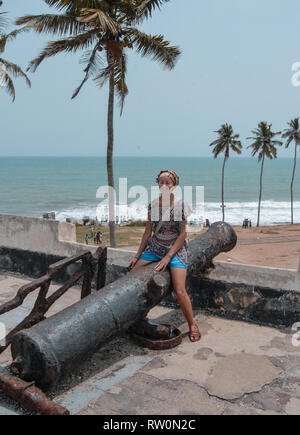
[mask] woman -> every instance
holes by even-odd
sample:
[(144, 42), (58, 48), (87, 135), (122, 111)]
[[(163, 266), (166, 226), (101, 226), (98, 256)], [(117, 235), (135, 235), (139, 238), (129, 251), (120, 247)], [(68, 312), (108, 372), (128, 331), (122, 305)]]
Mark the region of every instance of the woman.
[[(158, 271), (164, 271), (168, 266), (170, 269), (173, 287), (175, 293), (189, 326), (189, 337), (192, 342), (200, 340), (201, 336), (197, 325), (194, 320), (191, 301), (185, 287), (188, 264), (188, 237), (186, 232), (187, 218), (191, 211), (187, 203), (174, 196), (172, 191), (179, 183), (179, 177), (175, 171), (169, 170), (161, 170), (156, 179), (162, 194), (148, 205), (148, 218), (144, 234), (139, 248), (137, 254), (130, 263), (129, 267), (131, 272), (142, 266), (146, 265), (153, 261), (159, 261), (153, 270)], [(158, 218), (163, 222), (158, 223)], [(153, 231), (154, 235), (151, 237)]]

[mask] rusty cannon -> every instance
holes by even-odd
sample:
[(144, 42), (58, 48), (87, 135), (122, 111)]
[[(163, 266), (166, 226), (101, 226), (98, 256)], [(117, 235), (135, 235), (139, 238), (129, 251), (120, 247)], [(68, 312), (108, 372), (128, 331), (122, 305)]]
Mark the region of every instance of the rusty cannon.
[[(18, 371), (21, 378), (27, 381), (35, 381), (36, 385), (45, 390), (55, 385), (64, 373), (70, 371), (80, 362), (122, 331), (127, 330), (136, 323), (144, 319), (148, 312), (172, 291), (170, 273), (168, 269), (163, 272), (157, 272), (153, 270), (155, 265), (153, 263), (129, 273), (76, 303), (30, 328), (17, 333), (12, 340), (11, 349), (13, 360), (12, 366)], [(235, 246), (237, 238), (233, 229), (229, 224), (221, 222), (215, 222), (206, 232), (190, 242), (190, 263), (188, 272), (194, 276), (204, 271), (206, 267), (210, 266), (213, 258), (222, 252), (231, 250)]]

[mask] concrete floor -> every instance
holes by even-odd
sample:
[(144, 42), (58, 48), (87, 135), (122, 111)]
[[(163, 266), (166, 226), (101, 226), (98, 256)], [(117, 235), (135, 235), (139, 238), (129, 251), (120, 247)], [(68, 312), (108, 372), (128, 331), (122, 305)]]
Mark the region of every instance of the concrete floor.
[[(199, 342), (191, 343), (187, 335), (188, 327), (181, 310), (157, 306), (150, 312), (148, 317), (159, 322), (172, 324), (180, 328), (183, 334), (183, 341), (178, 347), (163, 351), (155, 351), (139, 347), (132, 340), (128, 334), (122, 334), (99, 350), (67, 378), (63, 379), (57, 389), (49, 393), (49, 397), (67, 407), (72, 414), (145, 415), (228, 414), (300, 414), (300, 348), (293, 345), (291, 332), (208, 316), (198, 310), (193, 311), (203, 337)], [(14, 296), (19, 286), (24, 284), (27, 280), (9, 275), (0, 275), (0, 304)], [(51, 309), (50, 315), (79, 300), (81, 290), (73, 288)], [(14, 310), (6, 317), (5, 322), (9, 330), (17, 320), (28, 312), (34, 301), (33, 294), (22, 308)], [(23, 413), (12, 401), (8, 401), (0, 394), (0, 414)], [(0, 357), (0, 365), (4, 366), (10, 363), (10, 353), (8, 348)], [(4, 322), (1, 315), (0, 322)]]
[[(198, 312), (196, 316), (202, 335), (202, 340), (192, 344), (186, 335), (181, 345), (173, 349), (164, 351), (145, 351), (151, 360), (125, 379), (117, 383), (78, 413), (83, 414), (170, 414), (174, 415), (197, 414), (300, 414), (300, 357), (299, 348), (292, 346), (291, 335), (270, 328), (206, 316)], [(169, 322), (174, 318), (183, 333), (188, 331), (186, 323), (178, 324), (178, 318), (173, 311), (162, 307), (157, 307), (151, 311), (151, 318)], [(110, 368), (117, 370), (117, 366)]]

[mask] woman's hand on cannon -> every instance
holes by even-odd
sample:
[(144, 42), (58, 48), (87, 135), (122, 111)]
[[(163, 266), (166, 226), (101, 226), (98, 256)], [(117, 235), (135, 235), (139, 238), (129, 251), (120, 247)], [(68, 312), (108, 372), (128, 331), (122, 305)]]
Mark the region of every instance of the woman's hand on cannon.
[(172, 257), (168, 254), (160, 260), (154, 268), (155, 271), (164, 271), (166, 268)]
[(137, 256), (136, 258), (135, 256), (131, 261), (128, 267), (129, 271), (130, 270), (134, 267), (138, 260)]

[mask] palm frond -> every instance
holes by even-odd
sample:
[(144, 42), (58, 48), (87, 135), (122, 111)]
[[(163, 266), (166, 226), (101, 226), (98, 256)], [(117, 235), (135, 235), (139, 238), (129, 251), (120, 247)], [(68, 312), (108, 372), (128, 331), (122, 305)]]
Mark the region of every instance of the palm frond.
[(289, 128), (284, 130), (282, 134), (282, 138), (287, 139), (286, 142), (285, 147), (288, 148), (290, 144), (294, 141), (298, 146), (300, 143), (300, 127), (299, 118), (295, 118), (289, 122), (288, 123)]
[(8, 25), (8, 21), (5, 16), (8, 13), (6, 12), (1, 12), (0, 15), (0, 34), (2, 34), (7, 26)]
[(5, 51), (6, 44), (14, 39), (20, 34), (28, 31), (32, 29), (31, 28), (26, 26), (25, 27), (18, 29), (17, 29), (13, 31), (8, 34), (4, 34), (4, 35), (0, 37), (0, 53)]
[(15, 22), (16, 25), (23, 25), (25, 24), (38, 33), (52, 34), (62, 36), (68, 34), (77, 35), (89, 29), (87, 25), (76, 20), (74, 16), (67, 15), (48, 14), (41, 15), (27, 15), (16, 19)]
[(123, 111), (125, 98), (128, 93), (128, 89), (125, 81), (127, 69), (127, 59), (126, 55), (123, 51), (122, 54), (115, 66), (114, 73), (115, 81), (115, 85), (118, 97), (119, 97), (120, 111), (120, 115), (121, 117)]
[(44, 0), (45, 3), (51, 7), (54, 6), (58, 10), (62, 11), (63, 9), (69, 13), (74, 13), (83, 8), (96, 8), (105, 11), (109, 10), (109, 9), (113, 3), (117, 3), (119, 2), (108, 0), (54, 0)]
[(94, 74), (99, 67), (99, 65), (103, 65), (104, 62), (101, 57), (97, 52), (99, 48), (99, 42), (97, 42), (97, 43), (92, 51), (89, 51), (85, 53), (80, 62), (81, 63), (86, 63), (87, 65), (85, 69), (84, 68), (85, 75), (84, 79), (82, 81), (79, 86), (75, 91), (72, 96), (71, 99), (73, 99), (77, 96), (85, 82), (87, 81), (91, 74)]
[(112, 63), (108, 65), (108, 66), (101, 69), (99, 74), (94, 78), (93, 79), (100, 90), (103, 86), (109, 78), (111, 73), (113, 75), (115, 66), (114, 63)]
[(260, 162), (264, 155), (270, 159), (277, 158), (277, 146), (281, 146), (282, 142), (273, 138), (277, 137), (276, 136), (281, 134), (281, 132), (272, 132), (272, 124), (268, 124), (265, 122), (260, 122), (257, 129), (256, 129), (251, 132), (255, 135), (252, 137), (247, 137), (247, 140), (255, 141), (251, 144), (246, 147), (252, 149), (252, 157), (258, 152), (258, 161)]
[[(271, 144), (278, 146), (280, 146), (284, 143), (282, 141), (274, 140), (273, 139), (271, 143), (273, 143)], [(280, 132), (276, 133), (278, 134), (282, 133)]]
[(29, 79), (19, 66), (6, 60), (2, 58), (0, 58), (0, 64), (4, 65), (7, 71), (13, 74), (14, 77), (20, 77), (24, 78), (28, 86), (31, 87), (31, 83)]
[(145, 19), (151, 18), (153, 12), (156, 8), (160, 9), (162, 5), (169, 2), (171, 0), (138, 0), (135, 2), (136, 14), (136, 22), (138, 23), (144, 20)]
[(81, 9), (97, 9), (105, 13), (111, 17), (118, 17), (118, 22), (125, 22), (131, 23), (135, 19), (136, 15), (135, 5), (133, 0), (67, 0), (44, 0), (50, 7), (54, 7), (58, 10), (62, 11), (64, 10), (66, 14), (76, 15), (80, 15)]
[(47, 46), (43, 50), (38, 57), (30, 61), (27, 71), (30, 70), (33, 72), (35, 72), (37, 68), (44, 59), (54, 56), (59, 53), (66, 52), (75, 52), (80, 49), (84, 49), (88, 48), (98, 39), (97, 34), (97, 30), (93, 29), (83, 34), (77, 35), (77, 36), (49, 42)]
[(293, 140), (294, 139), (292, 135), (288, 135), (286, 136), (282, 135), (283, 138), (287, 138), (285, 146), (287, 149), (292, 142)]
[(223, 152), (225, 152), (225, 159), (229, 158), (229, 154), (230, 148), (239, 154), (241, 154), (242, 145), (241, 141), (237, 140), (239, 138), (239, 134), (235, 134), (231, 125), (226, 123), (221, 126), (215, 133), (217, 133), (219, 137), (209, 145), (214, 147), (212, 151), (215, 159)]
[(4, 73), (2, 77), (1, 82), (4, 87), (4, 88), (12, 98), (12, 102), (16, 101), (15, 100), (15, 90), (13, 82), (10, 76), (6, 73)]
[(233, 142), (231, 145), (232, 150), (238, 154), (241, 154), (242, 150), (241, 152), (242, 145), (240, 141), (236, 141), (238, 142)]
[[(49, 7), (54, 7), (63, 14), (27, 15), (16, 19), (16, 24), (32, 29), (37, 33), (65, 35), (71, 34), (72, 36), (49, 42), (39, 55), (29, 63), (27, 70), (34, 72), (43, 60), (63, 52), (76, 52), (81, 49), (88, 49), (82, 58), (81, 63), (85, 63), (84, 76), (80, 84), (74, 92), (72, 98), (76, 97), (87, 80), (92, 76), (97, 86), (101, 88), (109, 77), (113, 78), (115, 89), (120, 101), (121, 115), (123, 110), (125, 97), (128, 93), (126, 82), (126, 65), (127, 61), (123, 48), (134, 48), (143, 56), (149, 56), (158, 61), (166, 68), (173, 69), (180, 54), (178, 46), (171, 46), (170, 42), (165, 40), (163, 35), (150, 35), (140, 31), (136, 27), (131, 27), (133, 22), (139, 22), (152, 16), (153, 11), (171, 0), (44, 0)], [(105, 68), (102, 59), (98, 52), (105, 45), (108, 64)]]
[(163, 35), (152, 35), (142, 32), (135, 28), (129, 28), (125, 30), (124, 29), (123, 34), (128, 36), (131, 43), (142, 56), (152, 56), (153, 59), (158, 61), (162, 63), (164, 67), (170, 69), (174, 68), (176, 60), (180, 54), (180, 49), (176, 46), (169, 46), (169, 41), (165, 41)]
[(80, 12), (80, 15), (76, 17), (77, 21), (85, 24), (91, 27), (99, 27), (104, 32), (110, 32), (113, 36), (118, 35), (121, 29), (119, 24), (106, 13), (99, 9), (82, 8)]

